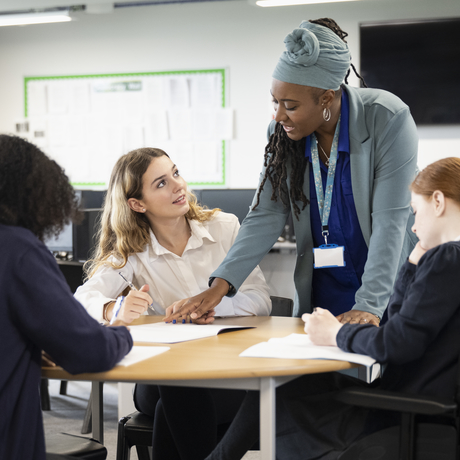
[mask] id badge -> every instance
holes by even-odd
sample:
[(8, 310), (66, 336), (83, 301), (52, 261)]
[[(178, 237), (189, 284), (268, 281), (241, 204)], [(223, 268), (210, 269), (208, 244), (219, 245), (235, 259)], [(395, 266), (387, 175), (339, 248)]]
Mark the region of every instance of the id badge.
[(337, 267), (342, 267), (346, 265), (344, 259), (344, 246), (338, 246), (335, 244), (325, 244), (313, 249), (314, 257), (314, 269), (324, 268)]

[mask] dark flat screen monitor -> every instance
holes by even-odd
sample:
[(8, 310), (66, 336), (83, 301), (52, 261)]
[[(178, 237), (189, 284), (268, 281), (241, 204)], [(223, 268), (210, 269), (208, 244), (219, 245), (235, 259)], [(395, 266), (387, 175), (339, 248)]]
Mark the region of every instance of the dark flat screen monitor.
[(419, 125), (460, 124), (460, 94), (458, 87), (460, 71), (460, 18), (415, 21), (396, 21), (381, 23), (360, 23), (360, 72), (369, 87), (388, 90), (399, 97), (409, 106), (415, 122)]
[(92, 257), (93, 250), (97, 243), (97, 233), (102, 209), (87, 209), (82, 211), (83, 215), (83, 219), (81, 223), (73, 225), (73, 259), (77, 261), (85, 261)]
[(72, 252), (73, 247), (72, 244), (72, 224), (70, 224), (65, 226), (61, 233), (59, 234), (57, 238), (53, 237), (46, 239), (44, 242), (48, 249), (53, 252)]
[(256, 191), (256, 189), (204, 189), (202, 190), (194, 190), (199, 202), (211, 209), (218, 208), (225, 212), (235, 214), (238, 218), (241, 224), (248, 213)]
[(81, 223), (77, 224), (70, 224), (64, 227), (63, 231), (59, 234), (57, 238), (52, 237), (46, 240), (45, 243), (49, 250), (53, 252), (62, 252), (73, 253), (73, 260), (85, 261), (90, 257), (97, 242), (95, 237), (98, 227), (99, 215), (101, 214), (103, 202), (106, 192), (104, 191), (77, 190), (76, 193), (79, 203), (79, 207), (83, 214), (83, 219)]

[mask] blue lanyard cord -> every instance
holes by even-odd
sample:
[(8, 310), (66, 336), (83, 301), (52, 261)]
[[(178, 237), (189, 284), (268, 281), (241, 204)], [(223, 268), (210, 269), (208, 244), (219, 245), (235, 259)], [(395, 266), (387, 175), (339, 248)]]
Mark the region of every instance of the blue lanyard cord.
[(340, 129), (340, 116), (336, 128), (331, 149), (326, 186), (326, 192), (324, 196), (323, 192), (322, 179), (316, 137), (314, 133), (311, 134), (311, 153), (314, 176), (315, 187), (317, 196), (319, 210), (322, 226), (322, 233), (327, 246), (327, 236), (329, 235), (328, 226), (328, 222), (331, 208), (332, 194), (335, 174), (338, 154), (338, 144)]

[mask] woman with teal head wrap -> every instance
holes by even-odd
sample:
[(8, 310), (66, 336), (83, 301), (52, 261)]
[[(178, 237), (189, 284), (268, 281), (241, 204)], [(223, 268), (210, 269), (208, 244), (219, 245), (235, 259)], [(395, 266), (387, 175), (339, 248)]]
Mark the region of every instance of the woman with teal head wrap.
[[(271, 90), (275, 111), (274, 120), (270, 123), (262, 176), (253, 205), (241, 228), (237, 239), (222, 264), (212, 275), (209, 289), (175, 307), (199, 316), (220, 302), (223, 296), (231, 296), (275, 243), (283, 230), (288, 216), (292, 212), (297, 250), (297, 260), (294, 278), (296, 289), (294, 316), (300, 316), (318, 306), (328, 309), (342, 322), (378, 324), (385, 311), (398, 269), (415, 243), (408, 226), (410, 197), (408, 187), (415, 174), (418, 139), (416, 129), (408, 107), (397, 97), (383, 90), (351, 87), (347, 81), (351, 68), (365, 85), (352, 63), (345, 32), (331, 18), (304, 21), (284, 39), (285, 48), (274, 70)], [(327, 242), (344, 248), (339, 267), (318, 269), (313, 250), (324, 244), (327, 237)], [(333, 177), (330, 202), (319, 186), (326, 190), (328, 174)], [(322, 202), (330, 214), (328, 220), (322, 220)]]
[[(253, 204), (239, 231), (237, 238), (221, 265), (211, 276), (209, 289), (198, 295), (175, 303), (176, 312), (165, 320), (189, 313), (197, 318), (219, 303), (224, 296), (232, 297), (249, 274), (277, 241), (291, 212), (296, 240), (295, 296), (294, 316), (311, 313), (316, 306), (329, 310), (335, 324), (349, 323), (365, 327), (378, 327), (388, 303), (398, 269), (413, 249), (415, 238), (410, 230), (411, 223), (409, 186), (415, 175), (418, 143), (417, 131), (409, 109), (399, 98), (383, 90), (351, 87), (347, 81), (349, 71), (353, 66), (344, 31), (331, 19), (323, 18), (302, 23), (284, 39), (285, 48), (274, 70), (271, 90), (275, 111), (274, 119), (270, 124), (262, 174)], [(283, 401), (277, 409), (277, 429), (285, 428), (284, 436), (277, 438), (277, 459), (332, 459), (361, 432), (363, 420), (357, 413), (350, 414), (335, 402), (327, 392), (346, 386), (360, 384), (358, 380), (341, 374), (332, 373), (308, 377), (310, 384), (298, 379), (286, 385), (286, 392), (279, 391), (278, 398)], [(225, 437), (207, 460), (239, 460), (259, 436), (259, 395), (250, 391)], [(336, 245), (343, 258), (334, 257), (331, 264), (322, 263), (314, 254), (324, 243)], [(290, 408), (284, 405), (284, 395), (290, 400)]]
[(316, 88), (338, 90), (346, 75), (351, 63), (351, 56), (347, 44), (329, 28), (307, 21), (303, 21), (300, 26), (287, 36), (284, 41), (286, 47), (273, 73), (273, 78), (283, 82), (312, 87)]

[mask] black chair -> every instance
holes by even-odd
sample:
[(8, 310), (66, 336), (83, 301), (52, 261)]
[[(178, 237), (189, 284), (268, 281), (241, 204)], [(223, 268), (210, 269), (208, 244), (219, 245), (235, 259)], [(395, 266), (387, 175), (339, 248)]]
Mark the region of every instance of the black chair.
[(93, 439), (74, 435), (66, 433), (53, 433), (45, 436), (46, 446), (46, 454), (59, 455), (90, 460), (105, 460), (107, 457), (107, 449), (97, 441)]
[(272, 306), (272, 310), (270, 316), (275, 316), (292, 317), (293, 309), (293, 305), (294, 303), (292, 299), (288, 298), (275, 296), (271, 296)]
[[(150, 460), (150, 454), (148, 448), (152, 446), (153, 426), (153, 417), (148, 416), (139, 412), (135, 412), (119, 419), (118, 428), (117, 453), (116, 460), (129, 460), (130, 450), (133, 446), (136, 446), (137, 453), (139, 460)], [(271, 316), (285, 316), (292, 317), (293, 303), (292, 299), (281, 297), (271, 296), (272, 304)], [(217, 439), (221, 439), (228, 428), (229, 424), (218, 425)]]
[[(457, 402), (444, 398), (436, 398), (378, 390), (357, 388), (349, 388), (338, 393), (336, 399), (344, 403), (362, 407), (401, 412), (401, 424), (374, 433), (358, 440), (339, 456), (338, 460), (457, 460), (459, 453), (459, 430), (460, 426), (459, 409)], [(435, 422), (428, 419), (431, 417), (423, 417), (423, 421), (417, 422), (417, 415), (437, 417)], [(443, 423), (438, 422), (441, 418)]]

